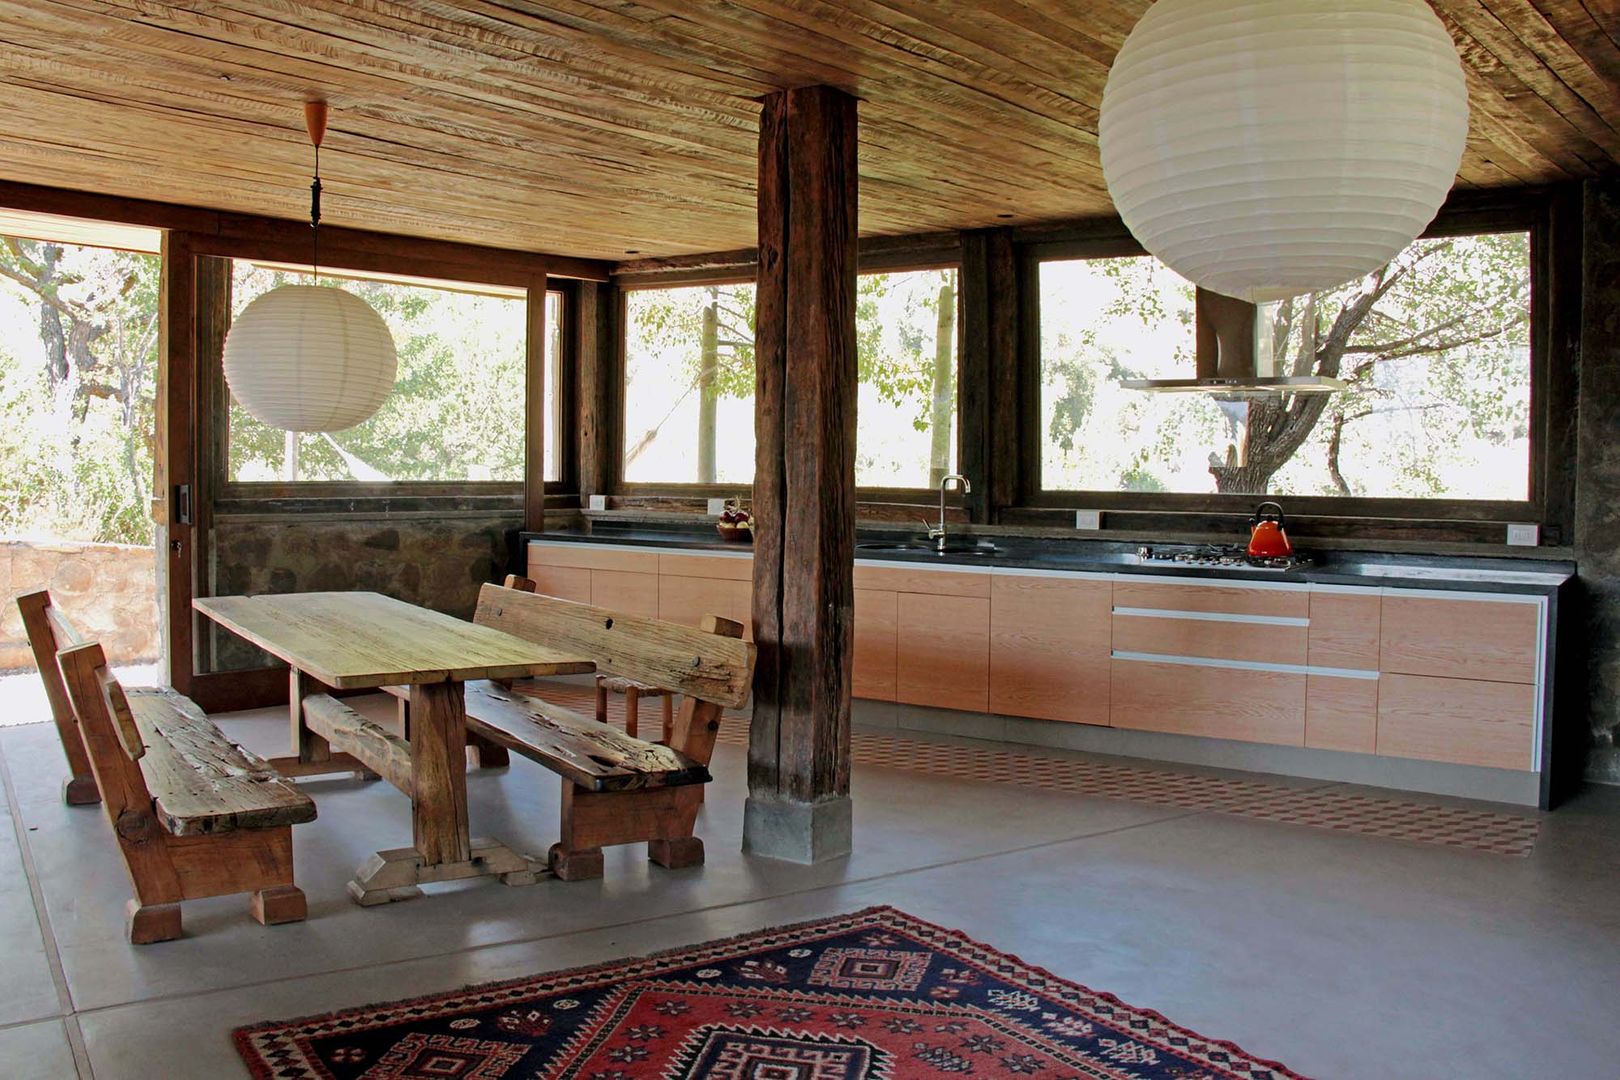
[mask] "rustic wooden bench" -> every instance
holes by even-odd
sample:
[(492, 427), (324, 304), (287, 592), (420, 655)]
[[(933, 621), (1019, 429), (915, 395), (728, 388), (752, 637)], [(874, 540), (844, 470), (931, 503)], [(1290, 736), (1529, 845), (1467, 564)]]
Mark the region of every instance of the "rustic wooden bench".
[(485, 585), (473, 621), (530, 640), (593, 659), (599, 671), (683, 695), (668, 745), (644, 741), (544, 700), (531, 689), (487, 681), (469, 683), (465, 692), (468, 733), (537, 762), (562, 776), (562, 838), (549, 850), (548, 865), (564, 881), (602, 877), (604, 846), (646, 842), (651, 860), (671, 869), (702, 863), (704, 846), (693, 830), (723, 709), (742, 705), (749, 696), (755, 654), (737, 622), (710, 616), (697, 628), (628, 615), (525, 591), (522, 579), (512, 579), (517, 588)]
[(71, 708), (72, 736), (79, 741), (136, 893), (128, 908), (128, 936), (136, 945), (174, 939), (181, 935), (180, 901), (248, 891), (252, 916), (265, 925), (303, 920), (307, 912), (304, 894), (294, 885), (291, 826), (316, 818), (314, 802), (264, 761), (229, 741), (192, 701), (166, 688), (125, 690), (110, 673), (100, 644), (84, 639), (44, 594), (30, 594), (26, 610), (38, 611), (54, 654), (41, 670), (48, 686), (55, 677)]

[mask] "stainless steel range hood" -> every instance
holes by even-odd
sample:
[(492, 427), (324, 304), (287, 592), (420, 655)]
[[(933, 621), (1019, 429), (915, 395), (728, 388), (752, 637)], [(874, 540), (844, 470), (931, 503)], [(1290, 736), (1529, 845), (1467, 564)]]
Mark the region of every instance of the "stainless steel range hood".
[(1258, 305), (1198, 288), (1196, 294), (1197, 343), (1196, 348), (1196, 377), (1185, 379), (1123, 379), (1122, 386), (1153, 392), (1202, 393), (1227, 396), (1250, 396), (1332, 392), (1346, 388), (1344, 381), (1324, 376), (1278, 374), (1271, 335), (1271, 318), (1262, 318)]

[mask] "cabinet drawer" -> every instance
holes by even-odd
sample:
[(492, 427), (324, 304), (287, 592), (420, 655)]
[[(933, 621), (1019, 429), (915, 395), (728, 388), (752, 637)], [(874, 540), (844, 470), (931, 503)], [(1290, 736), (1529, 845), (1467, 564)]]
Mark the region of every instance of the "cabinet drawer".
[(654, 618), (658, 616), (659, 581), (657, 574), (592, 570), (591, 604), (624, 614), (637, 615)]
[(1403, 674), (1530, 684), (1537, 681), (1540, 607), (1533, 603), (1423, 597), (1385, 595), (1381, 604), (1381, 671)]
[(537, 591), (542, 594), (588, 605), (591, 601), (591, 571), (587, 569), (564, 567), (537, 566), (531, 560), (527, 575), (535, 582)]
[(896, 698), (896, 661), (898, 614), (898, 593), (857, 588), (854, 592), (854, 615), (852, 681), (854, 697), (893, 702)]
[(676, 554), (658, 553), (658, 573), (685, 577), (747, 581), (752, 579), (752, 558), (726, 555)]
[(1314, 748), (1357, 752), (1370, 754), (1376, 751), (1379, 680), (1308, 675), (1305, 746)]
[(543, 544), (530, 544), (528, 561), (530, 566), (550, 566), (654, 574), (658, 572), (659, 553), (609, 545), (559, 545)]
[(1114, 607), (1119, 608), (1145, 608), (1242, 615), (1272, 616), (1308, 618), (1310, 593), (1302, 589), (1264, 589), (1158, 582), (1117, 581), (1114, 586)]
[(1520, 770), (1532, 769), (1535, 706), (1535, 688), (1531, 685), (1394, 674), (1380, 679), (1376, 753), (1384, 755)]
[(989, 709), (1005, 715), (1104, 725), (1109, 723), (1111, 585), (1105, 581), (1012, 575), (992, 577)]
[(989, 599), (900, 593), (897, 599), (897, 701), (980, 713), (988, 710), (989, 626)]
[(1113, 727), (1298, 746), (1304, 744), (1307, 676), (1300, 674), (1117, 660), (1112, 665), (1111, 719)]
[(1114, 651), (1299, 665), (1305, 665), (1307, 658), (1307, 627), (1139, 615), (1116, 611), (1112, 621), (1112, 642)]
[(1381, 597), (1375, 590), (1367, 593), (1310, 593), (1309, 662), (1311, 666), (1370, 671), (1379, 670)]
[(933, 595), (989, 598), (991, 575), (981, 572), (944, 570), (898, 566), (878, 566), (857, 564), (854, 568), (854, 588)]

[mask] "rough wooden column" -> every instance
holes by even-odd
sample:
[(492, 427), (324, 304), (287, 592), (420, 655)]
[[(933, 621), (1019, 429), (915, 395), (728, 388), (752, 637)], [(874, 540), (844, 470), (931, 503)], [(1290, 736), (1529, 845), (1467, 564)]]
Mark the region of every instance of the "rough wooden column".
[(1574, 544), (1586, 603), (1584, 646), (1592, 749), (1585, 773), (1589, 779), (1610, 783), (1620, 781), (1620, 587), (1620, 452), (1614, 435), (1620, 428), (1620, 182), (1588, 182), (1584, 187), (1583, 275), (1579, 355), (1580, 367)]
[(756, 318), (756, 468), (753, 509), (758, 523), (754, 569), (753, 627), (759, 652), (749, 756), (750, 795), (745, 812), (744, 850), (803, 863), (841, 856), (850, 851), (852, 819), (849, 784), (857, 372), (855, 326), (857, 171), (855, 98), (829, 87), (815, 87), (772, 94), (763, 104), (759, 156), (759, 261)]

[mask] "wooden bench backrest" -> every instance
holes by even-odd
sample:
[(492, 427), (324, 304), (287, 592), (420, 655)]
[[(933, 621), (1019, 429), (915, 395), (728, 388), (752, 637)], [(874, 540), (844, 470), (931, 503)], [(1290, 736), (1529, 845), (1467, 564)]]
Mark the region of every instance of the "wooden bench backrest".
[(595, 661), (598, 671), (668, 689), (698, 700), (727, 708), (740, 707), (749, 697), (755, 658), (755, 646), (740, 639), (741, 625), (711, 615), (707, 630), (628, 614), (487, 583), (482, 589), (473, 621), (566, 652), (576, 652)]
[[(86, 750), (81, 730), (77, 746), (67, 733), (70, 727), (78, 728), (81, 720), (79, 709), (66, 684), (58, 656), (64, 651), (94, 644), (103, 668), (106, 660), (99, 647), (77, 630), (65, 614), (53, 604), (48, 590), (18, 596), (17, 601), (51, 709), (67, 754), (76, 774), (82, 773), (75, 761), (75, 750), (82, 756)], [(121, 687), (108, 675), (113, 687), (112, 720), (119, 744), (133, 762), (142, 756), (144, 748)]]
[(153, 800), (138, 761), (146, 752), (123, 689), (108, 669), (101, 644), (91, 641), (64, 649), (58, 656), (61, 671), (108, 816), (119, 829), (121, 814), (130, 809), (149, 816)]

